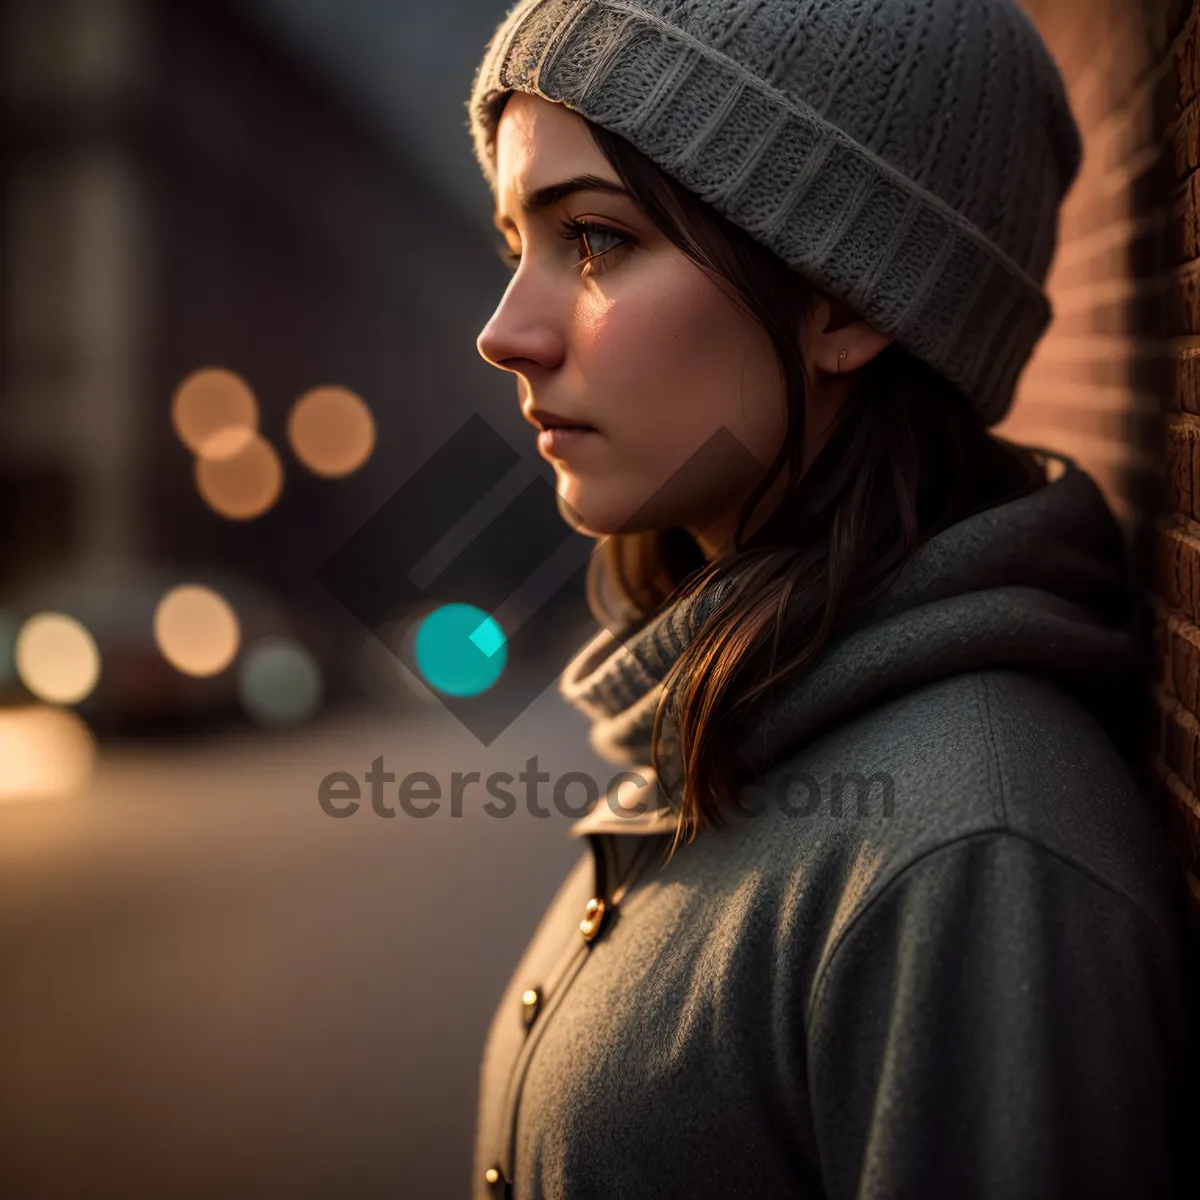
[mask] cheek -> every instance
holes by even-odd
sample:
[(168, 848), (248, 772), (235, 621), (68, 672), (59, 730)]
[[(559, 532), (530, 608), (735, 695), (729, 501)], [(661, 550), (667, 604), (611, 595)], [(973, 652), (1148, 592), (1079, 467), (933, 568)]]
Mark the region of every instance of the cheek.
[(633, 271), (607, 296), (595, 291), (582, 298), (577, 315), (577, 362), (582, 375), (581, 386), (598, 421), (630, 453), (648, 452), (659, 461), (692, 453), (723, 425), (760, 457), (770, 459), (782, 427), (784, 396), (771, 342), (760, 325), (735, 306), (701, 271), (675, 251), (668, 261), (650, 262), (634, 276)]
[[(573, 364), (572, 394), (587, 398), (584, 406), (604, 431), (604, 439), (558, 472), (558, 492), (594, 533), (610, 533), (635, 514), (638, 528), (664, 528), (721, 511), (752, 485), (777, 451), (784, 432), (784, 389), (769, 336), (688, 261), (627, 273), (607, 289), (593, 288), (579, 298), (569, 362)], [(723, 427), (737, 440), (715, 447), (704, 445)]]

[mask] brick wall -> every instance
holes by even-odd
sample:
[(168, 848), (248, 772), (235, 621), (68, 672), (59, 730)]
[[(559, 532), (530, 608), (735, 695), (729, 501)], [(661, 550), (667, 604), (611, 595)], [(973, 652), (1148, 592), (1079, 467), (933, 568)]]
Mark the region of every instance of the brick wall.
[(1195, 0), (1024, 0), (1060, 64), (1085, 141), (1084, 165), (1062, 211), (1059, 251), (1047, 283), (1056, 317), (1023, 376), (1013, 413), (996, 431), (1018, 441), (1057, 447), (1076, 458), (1098, 481), (1125, 529), (1140, 588), (1140, 618), (1153, 679), (1147, 702), (1147, 776), (1164, 803), (1200, 914), (1200, 28)]

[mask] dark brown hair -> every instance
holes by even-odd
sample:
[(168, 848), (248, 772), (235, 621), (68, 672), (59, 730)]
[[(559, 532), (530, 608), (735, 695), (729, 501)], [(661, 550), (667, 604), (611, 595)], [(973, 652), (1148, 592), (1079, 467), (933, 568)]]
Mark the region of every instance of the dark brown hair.
[[(681, 794), (671, 797), (680, 814), (675, 844), (707, 826), (724, 824), (723, 806), (737, 793), (743, 769), (736, 755), (747, 710), (772, 687), (801, 674), (855, 609), (886, 590), (925, 538), (973, 513), (1033, 490), (1047, 481), (1041, 462), (1030, 450), (989, 433), (963, 392), (895, 342), (863, 368), (828, 440), (807, 471), (798, 478), (805, 436), (806, 371), (797, 337), (801, 319), (817, 295), (813, 286), (776, 256), (663, 172), (623, 137), (588, 123), (595, 142), (650, 220), (767, 329), (786, 381), (788, 427), (782, 449), (742, 508), (732, 551), (707, 564), (692, 536), (680, 529), (611, 535), (598, 547), (589, 572), (588, 602), (596, 618), (614, 632), (633, 629), (669, 604), (727, 573), (736, 580), (732, 591), (697, 633), (664, 681), (667, 699), (656, 714), (650, 755), (657, 770), (665, 705), (674, 705), (684, 769)], [(788, 472), (784, 498), (748, 538), (744, 534), (758, 504), (781, 472)]]

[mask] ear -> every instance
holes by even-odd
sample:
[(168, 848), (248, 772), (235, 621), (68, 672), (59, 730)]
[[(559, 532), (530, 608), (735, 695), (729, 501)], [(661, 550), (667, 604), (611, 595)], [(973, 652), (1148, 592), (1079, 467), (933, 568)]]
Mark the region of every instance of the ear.
[(879, 332), (841, 301), (822, 295), (816, 301), (808, 322), (805, 349), (810, 369), (835, 375), (851, 373), (869, 362), (895, 340), (894, 336)]

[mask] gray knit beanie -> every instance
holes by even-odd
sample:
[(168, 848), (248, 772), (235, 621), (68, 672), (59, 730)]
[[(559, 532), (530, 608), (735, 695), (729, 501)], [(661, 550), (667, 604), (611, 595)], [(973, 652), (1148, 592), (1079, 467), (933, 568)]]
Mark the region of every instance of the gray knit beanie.
[(519, 0), (495, 32), (477, 71), (468, 108), (476, 156), (495, 190), (494, 133), (504, 99), (515, 89), (563, 103), (595, 124), (624, 136), (662, 169), (821, 288), (938, 370), (970, 398), (987, 426), (1004, 418), (1022, 369), (1052, 314), (1042, 286), (1056, 246), (1058, 206), (1080, 169), (1081, 142), (1053, 56), (1015, 0)]

